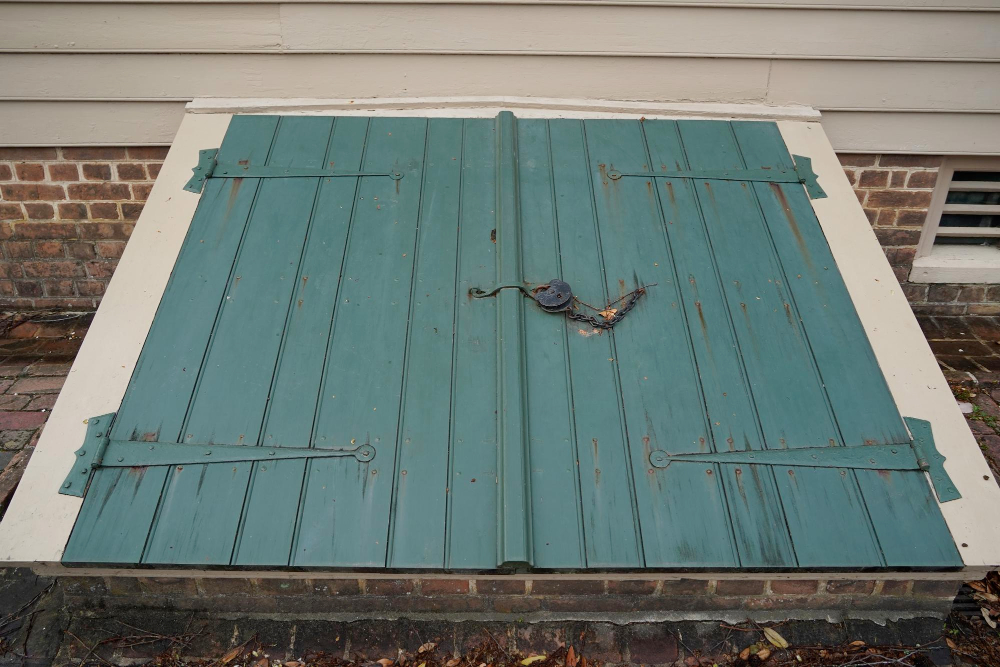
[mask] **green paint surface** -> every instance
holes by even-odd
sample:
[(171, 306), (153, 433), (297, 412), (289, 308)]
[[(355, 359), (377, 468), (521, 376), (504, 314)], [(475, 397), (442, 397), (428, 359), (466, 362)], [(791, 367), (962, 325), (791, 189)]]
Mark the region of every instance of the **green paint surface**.
[[(112, 430), (113, 440), (306, 449), (374, 447), (370, 462), (351, 456), (97, 469), (63, 557), (66, 564), (419, 569), (954, 568), (962, 564), (923, 472), (688, 460), (653, 466), (650, 456), (909, 443), (909, 439), (802, 183), (733, 180), (732, 172), (795, 169), (774, 123), (706, 121), (526, 120), (505, 112), (496, 119), (235, 116), (217, 156), (220, 164), (243, 164), (256, 178), (210, 177)], [(476, 300), (468, 291), (513, 282), (533, 287), (558, 277), (583, 301), (601, 307), (640, 286), (650, 285), (632, 312), (610, 332), (542, 311), (514, 289)], [(271, 167), (305, 175), (270, 179)], [(726, 172), (726, 179), (688, 175)]]

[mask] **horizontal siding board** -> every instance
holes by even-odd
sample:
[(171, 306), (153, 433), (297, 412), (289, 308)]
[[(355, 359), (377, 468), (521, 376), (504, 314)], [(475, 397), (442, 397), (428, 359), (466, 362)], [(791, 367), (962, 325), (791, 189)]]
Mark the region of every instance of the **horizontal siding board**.
[(0, 42), (6, 49), (41, 50), (149, 50), (186, 52), (269, 50), (285, 52), (306, 50), (375, 52), (379, 51), (617, 53), (732, 55), (752, 57), (980, 58), (1000, 58), (1000, 44), (993, 38), (1000, 22), (1000, 13), (968, 12), (891, 12), (848, 9), (655, 6), (508, 4), (327, 3), (166, 5), (162, 4), (110, 4), (62, 5), (57, 13), (47, 4), (17, 3), (0, 7)]

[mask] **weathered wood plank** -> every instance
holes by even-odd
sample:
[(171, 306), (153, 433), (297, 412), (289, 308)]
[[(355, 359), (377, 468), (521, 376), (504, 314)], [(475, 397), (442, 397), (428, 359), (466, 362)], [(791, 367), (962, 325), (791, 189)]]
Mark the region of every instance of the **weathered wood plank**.
[[(527, 422), (530, 460), (531, 523), (533, 534), (533, 564), (540, 568), (579, 568), (585, 566), (583, 519), (575, 452), (575, 431), (567, 337), (575, 328), (563, 317), (546, 313), (527, 301), (524, 314), (524, 352), (526, 359)], [(521, 119), (518, 123), (518, 169), (521, 215), (525, 223), (526, 236), (522, 245), (524, 279), (536, 286), (563, 274), (559, 243), (548, 127), (550, 121)]]
[(497, 449), (498, 445), (497, 404), (496, 304), (489, 299), (471, 299), (468, 290), (492, 285), (496, 282), (495, 205), (496, 142), (493, 119), (469, 119), (464, 121), (461, 208), (459, 224), (459, 270), (456, 297), (455, 341), (452, 376), (453, 394), (449, 459), (449, 490), (446, 526), (446, 568), (495, 568), (498, 554), (495, 522), (497, 515)]
[[(691, 179), (657, 178), (655, 182), (690, 339), (703, 392), (714, 451), (763, 449), (763, 442), (744, 368), (712, 251)], [(747, 567), (787, 567), (795, 565), (795, 558), (771, 467), (720, 465), (719, 470), (724, 488), (740, 565)], [(649, 152), (651, 170), (687, 168), (676, 123), (671, 121), (647, 121), (642, 126)]]
[(445, 523), (448, 482), (448, 460), (452, 395), (452, 372), (456, 291), (463, 138), (463, 121), (459, 119), (433, 119), (428, 122), (427, 153), (424, 168), (424, 196), (420, 204), (419, 226), (410, 294), (410, 312), (403, 372), (404, 376), (399, 435), (395, 444), (398, 454), (394, 496), (390, 519), (388, 567), (445, 567)]
[[(569, 325), (569, 349), (576, 441), (576, 452), (583, 510), (587, 567), (641, 567), (643, 563), (639, 526), (630, 485), (625, 426), (611, 335), (596, 333), (585, 325), (574, 322)], [(586, 301), (601, 303), (607, 299), (597, 217), (584, 122), (575, 120), (551, 120), (550, 135), (556, 214), (560, 222), (558, 243), (562, 256), (563, 278), (573, 287), (575, 294)]]
[[(293, 565), (384, 567), (395, 462), (395, 451), (402, 384), (402, 367), (422, 177), (427, 119), (414, 118), (372, 118), (363, 168), (369, 171), (397, 170), (404, 175), (400, 181), (381, 176), (361, 178), (356, 205), (357, 209), (345, 259), (337, 313), (328, 350), (313, 442), (317, 448), (370, 444), (377, 452), (373, 461), (363, 463), (350, 458), (314, 460), (309, 467), (292, 558)], [(353, 527), (342, 531), (341, 522)]]
[(717, 466), (681, 463), (654, 469), (649, 463), (650, 451), (661, 450), (674, 454), (714, 450), (707, 422), (703, 393), (685, 321), (685, 316), (653, 178), (628, 177), (615, 180), (608, 177), (607, 171), (646, 172), (650, 162), (639, 121), (595, 120), (586, 122), (586, 126), (607, 292), (614, 300), (643, 285), (652, 285), (639, 303), (613, 331), (612, 340), (626, 420), (631, 478), (620, 482), (634, 487), (646, 565), (656, 567), (732, 567), (738, 564), (729, 517)]
[[(262, 447), (306, 447), (312, 444), (312, 429), (323, 366), (319, 363), (328, 341), (347, 237), (359, 178), (328, 178), (321, 180), (289, 309), (260, 439)], [(274, 462), (256, 467), (243, 514), (243, 521), (233, 560), (236, 565), (288, 565), (306, 463), (306, 460)], [(348, 171), (360, 169), (368, 125), (367, 118), (342, 117), (336, 119), (326, 156), (319, 165)]]

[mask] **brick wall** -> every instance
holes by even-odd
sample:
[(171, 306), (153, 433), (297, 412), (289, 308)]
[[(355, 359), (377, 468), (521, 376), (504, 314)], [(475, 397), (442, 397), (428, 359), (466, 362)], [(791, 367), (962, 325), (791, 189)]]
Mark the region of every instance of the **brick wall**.
[[(102, 148), (0, 148), (0, 308), (11, 310), (42, 309), (92, 310), (98, 305), (168, 149), (157, 147), (106, 147)], [(841, 162), (907, 296), (918, 315), (1000, 315), (1000, 286), (909, 283), (908, 278), (941, 162), (938, 156), (841, 154)]]
[(92, 310), (98, 304), (158, 173), (167, 149), (158, 147), (104, 147), (95, 148), (0, 148), (0, 242), (2, 249), (0, 260), (0, 307), (11, 309), (63, 309)]
[(856, 154), (841, 154), (840, 159), (894, 271), (916, 314), (939, 315), (1000, 315), (1000, 287), (980, 284), (939, 284), (911, 283), (908, 279), (942, 159), (936, 156)]

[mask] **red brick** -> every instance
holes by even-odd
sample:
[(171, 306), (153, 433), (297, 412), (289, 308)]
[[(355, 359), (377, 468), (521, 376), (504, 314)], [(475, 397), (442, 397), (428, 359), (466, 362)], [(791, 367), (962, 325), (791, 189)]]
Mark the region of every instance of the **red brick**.
[(906, 167), (910, 168), (917, 167), (939, 167), (943, 159), (937, 156), (915, 155), (895, 155), (883, 154), (879, 156), (879, 166), (886, 167)]
[(100, 223), (86, 224), (80, 225), (80, 238), (99, 240), (109, 240), (114, 239), (127, 240), (131, 234), (134, 224), (130, 222), (119, 223), (105, 222)]
[(879, 208), (876, 223), (881, 226), (890, 226), (894, 225), (897, 219), (898, 211), (894, 209), (885, 208), (887, 209), (880, 209)]
[(50, 394), (48, 395), (42, 395), (34, 397), (31, 401), (30, 405), (28, 405), (28, 410), (51, 410), (54, 406), (57, 396), (56, 394)]
[(41, 181), (45, 179), (45, 171), (42, 164), (34, 163), (17, 163), (15, 166), (15, 172), (19, 180), (24, 181)]
[(123, 220), (137, 220), (139, 217), (144, 206), (142, 203), (123, 203), (121, 206)]
[(73, 163), (57, 163), (48, 165), (49, 176), (50, 180), (57, 181), (74, 181), (79, 180), (79, 173), (77, 165)]
[(748, 595), (759, 595), (764, 593), (766, 581), (762, 580), (738, 579), (729, 579), (725, 580), (718, 580), (716, 586), (716, 594), (721, 595), (741, 596)]
[(509, 614), (516, 613), (525, 613), (535, 611), (541, 608), (541, 599), (536, 598), (514, 597), (500, 597), (492, 600), (492, 604), (493, 608), (496, 612)]
[(62, 219), (81, 220), (87, 219), (88, 215), (86, 205), (79, 203), (65, 203), (58, 206), (59, 217)]
[(8, 181), (13, 180), (13, 174), (10, 165), (0, 163), (0, 181)]
[(65, 278), (82, 277), (85, 273), (82, 266), (79, 263), (71, 261), (36, 261), (32, 262), (23, 262), (24, 275), (29, 278)]
[(55, 148), (35, 148), (13, 147), (8, 147), (4, 148), (0, 148), (0, 160), (6, 160), (10, 161), (19, 160), (53, 160), (57, 158), (57, 153)]
[(924, 191), (892, 190), (881, 190), (868, 193), (867, 206), (874, 208), (892, 207), (903, 208), (925, 208), (930, 205), (931, 193)]
[(680, 579), (676, 580), (664, 580), (662, 587), (662, 595), (696, 595), (705, 594), (708, 589), (708, 580), (690, 579)]
[(402, 595), (411, 593), (414, 587), (413, 580), (407, 579), (368, 579), (365, 585), (365, 592), (370, 595), (376, 595), (380, 596), (391, 595)]
[(13, 296), (17, 293), (13, 282), (9, 280), (0, 280), (0, 295), (5, 296)]
[(43, 296), (44, 292), (43, 287), (40, 281), (16, 281), (15, 285), (18, 295), (24, 297), (38, 297)]
[(657, 586), (657, 582), (653, 580), (608, 580), (608, 593), (622, 595), (646, 595), (654, 593)]
[(55, 212), (53, 206), (48, 203), (25, 203), (24, 206), (26, 212), (29, 219), (34, 220), (52, 220), (55, 216)]
[(42, 283), (47, 296), (76, 296), (76, 293), (73, 281), (63, 280), (47, 280)]
[(0, 204), (0, 220), (24, 220), (24, 213), (22, 207), (16, 204)]
[(427, 579), (422, 581), (421, 588), (423, 595), (444, 595), (467, 594), (469, 591), (469, 580), (465, 579)]
[(876, 188), (888, 186), (889, 176), (889, 172), (878, 170), (866, 170), (862, 171), (858, 182), (860, 187), (865, 188)]
[(71, 223), (45, 222), (36, 222), (28, 224), (21, 224), (16, 227), (15, 234), (17, 237), (29, 239), (42, 239), (73, 238), (77, 236), (77, 229), (76, 225)]
[(927, 215), (927, 211), (919, 210), (904, 210), (898, 212), (897, 223), (898, 226), (905, 226), (920, 227), (925, 223)]
[(875, 228), (876, 235), (883, 246), (915, 246), (919, 240), (920, 236), (920, 229), (902, 229), (898, 228)]
[(94, 244), (82, 241), (67, 244), (67, 249), (70, 256), (79, 259), (92, 259), (96, 257)]
[(16, 411), (2, 411), (0, 414), (0, 430), (19, 430), (34, 429), (43, 425), (48, 417), (47, 413), (38, 412)]
[(22, 265), (17, 262), (0, 261), (0, 278), (17, 278), (22, 277), (23, 273)]
[(66, 194), (62, 186), (41, 184), (26, 184), (16, 183), (14, 184), (7, 184), (0, 186), (0, 192), (4, 199), (12, 201), (43, 201), (62, 200), (66, 199)]
[(121, 257), (126, 246), (126, 243), (113, 241), (100, 241), (96, 243), (96, 249), (100, 256), (106, 258), (112, 258), (116, 259)]
[(61, 258), (65, 256), (64, 244), (59, 241), (41, 241), (35, 243), (35, 253), (38, 258)]
[(911, 588), (913, 582), (908, 580), (885, 580), (882, 585), (881, 594), (891, 596), (903, 596), (908, 594)]
[(532, 594), (539, 595), (591, 595), (604, 593), (604, 580), (582, 580), (562, 579), (560, 580), (535, 580), (532, 584)]
[(102, 296), (105, 290), (105, 283), (87, 280), (81, 280), (76, 282), (76, 287), (79, 294), (85, 296)]
[(965, 286), (961, 288), (958, 298), (959, 301), (969, 303), (982, 302), (986, 300), (986, 288), (983, 286)]
[(10, 393), (27, 394), (58, 393), (65, 381), (65, 377), (57, 376), (37, 376), (37, 377), (19, 378), (10, 391)]
[(311, 580), (312, 587), (312, 591), (316, 593), (335, 596), (348, 595), (357, 595), (361, 594), (360, 587), (359, 579), (329, 579), (317, 580)]
[(526, 581), (517, 579), (481, 579), (476, 581), (477, 593), (485, 595), (521, 595), (525, 594), (526, 588)]
[(164, 147), (154, 146), (152, 147), (131, 147), (127, 148), (129, 157), (136, 160), (164, 160), (170, 147)]
[(91, 180), (109, 181), (112, 177), (111, 165), (107, 164), (101, 164), (89, 163), (82, 165), (82, 172), (84, 179)]
[(162, 167), (162, 163), (148, 163), (147, 166), (147, 170), (149, 174), (150, 179), (156, 179)]
[(117, 263), (113, 260), (98, 260), (86, 262), (87, 273), (93, 278), (102, 279), (110, 279), (112, 276)]
[(62, 148), (63, 157), (68, 160), (118, 160), (125, 159), (126, 153), (125, 148), (111, 147), (81, 147), (77, 148)]
[(129, 188), (127, 184), (119, 183), (80, 183), (67, 185), (67, 191), (72, 199), (89, 201), (100, 200), (129, 200), (131, 196)]
[(118, 204), (111, 202), (102, 202), (90, 204), (90, 217), (95, 220), (118, 220), (120, 216)]
[(968, 313), (971, 315), (980, 315), (984, 316), (989, 315), (989, 316), (1000, 315), (1000, 304), (968, 304)]
[(24, 241), (9, 241), (4, 244), (8, 257), (12, 259), (19, 259), (34, 258), (34, 250), (30, 242)]
[(953, 598), (956, 596), (961, 585), (961, 581), (952, 581), (914, 580), (912, 591), (914, 596), (928, 597)]
[(865, 154), (844, 153), (838, 154), (838, 158), (843, 166), (863, 167), (875, 165), (877, 157), (875, 154)]
[(842, 594), (867, 595), (873, 593), (875, 582), (872, 580), (832, 580), (827, 582), (826, 591), (832, 594)]
[(908, 188), (924, 188), (929, 189), (935, 187), (937, 181), (938, 171), (915, 171), (910, 174), (907, 184)]
[(144, 167), (141, 163), (120, 163), (116, 165), (118, 178), (121, 180), (146, 180), (147, 176)]
[(147, 200), (152, 189), (152, 184), (144, 184), (134, 183), (132, 186), (134, 200), (143, 201)]
[(0, 395), (0, 410), (22, 410), (31, 400), (31, 396)]
[(890, 183), (890, 187), (897, 188), (901, 188), (905, 186), (907, 171), (893, 171), (891, 176)]
[(819, 582), (816, 580), (771, 580), (771, 589), (773, 593), (780, 595), (811, 595), (817, 593)]
[(877, 209), (864, 208), (863, 210), (867, 217), (870, 224), (874, 225), (876, 224), (879, 212)]

